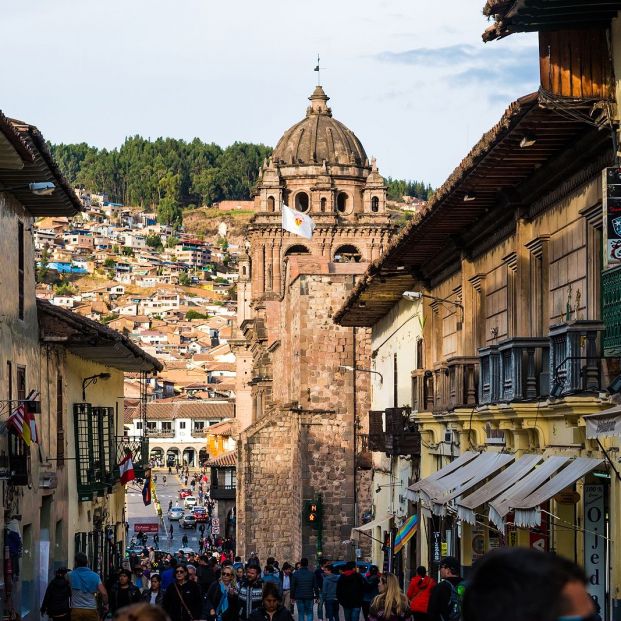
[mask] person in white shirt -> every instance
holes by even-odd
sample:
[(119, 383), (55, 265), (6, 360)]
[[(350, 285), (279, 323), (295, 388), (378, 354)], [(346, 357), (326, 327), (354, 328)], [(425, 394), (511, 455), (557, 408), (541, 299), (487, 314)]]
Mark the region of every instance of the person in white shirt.
[(142, 596), (142, 600), (148, 603), (155, 605), (161, 605), (163, 598), (163, 592), (161, 588), (161, 580), (159, 574), (152, 574), (151, 579), (150, 588), (144, 589)]

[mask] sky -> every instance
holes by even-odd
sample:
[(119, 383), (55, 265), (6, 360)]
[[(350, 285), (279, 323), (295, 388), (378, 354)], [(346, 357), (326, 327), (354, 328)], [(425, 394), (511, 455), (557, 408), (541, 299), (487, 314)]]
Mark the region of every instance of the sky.
[(167, 0), (5, 0), (0, 34), (0, 111), (35, 125), (52, 142), (85, 142), (100, 147), (115, 148), (128, 136), (194, 138), (226, 146), (236, 141), (259, 142), (274, 146), (285, 130), (303, 117), (317, 79), (316, 58), (320, 53), (321, 79), (335, 117), (356, 133), (384, 176), (421, 180), (439, 187), (479, 138), (496, 123), (510, 102), (538, 88), (538, 56), (536, 35), (515, 35), (501, 41), (484, 44), (480, 35), (488, 24), (481, 11), (484, 0), (316, 0)]

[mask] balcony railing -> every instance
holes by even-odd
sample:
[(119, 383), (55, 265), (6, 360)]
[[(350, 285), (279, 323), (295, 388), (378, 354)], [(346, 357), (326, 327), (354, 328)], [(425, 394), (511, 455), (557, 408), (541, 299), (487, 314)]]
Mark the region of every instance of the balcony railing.
[(388, 455), (420, 455), (421, 438), (416, 424), (410, 421), (411, 408), (388, 408), (384, 411), (369, 411), (368, 451), (384, 452)]
[(547, 395), (549, 391), (549, 340), (545, 338), (531, 337), (517, 337), (479, 350), (480, 368), (479, 403), (483, 405), (501, 402), (528, 400)]
[(147, 434), (149, 438), (174, 438), (175, 434), (174, 430), (151, 430), (147, 429)]
[(369, 447), (369, 435), (362, 433), (357, 434), (356, 443), (357, 452), (356, 457), (356, 468), (363, 470), (367, 470), (372, 469), (373, 465), (372, 454)]
[(204, 439), (206, 438), (206, 432), (207, 428), (196, 428), (198, 429), (193, 429), (191, 432), (191, 436), (195, 438), (199, 438)]
[(216, 500), (228, 500), (235, 499), (236, 495), (236, 483), (218, 485), (217, 482), (212, 482), (212, 484), (210, 487), (210, 495), (211, 499)]
[(381, 452), (385, 452), (385, 442), (383, 422), (384, 411), (369, 411), (369, 432), (367, 438), (367, 446), (369, 451)]
[(615, 357), (621, 355), (621, 267), (602, 271), (601, 284), (602, 312), (602, 317), (605, 328), (605, 332), (603, 338), (603, 345), (604, 355), (611, 357)]
[[(478, 367), (479, 359), (475, 357), (453, 357), (436, 366), (433, 372), (433, 381), (432, 385), (435, 392), (433, 396), (432, 411), (437, 414), (446, 412), (462, 407), (474, 407), (477, 402)], [(423, 373), (423, 388), (429, 384), (428, 379), (425, 383), (425, 377)], [(423, 393), (422, 398), (428, 401)]]
[(600, 336), (604, 328), (604, 323), (597, 321), (578, 320), (555, 325), (550, 328), (550, 379), (559, 381), (562, 385), (562, 395), (585, 391), (599, 391), (601, 387)]

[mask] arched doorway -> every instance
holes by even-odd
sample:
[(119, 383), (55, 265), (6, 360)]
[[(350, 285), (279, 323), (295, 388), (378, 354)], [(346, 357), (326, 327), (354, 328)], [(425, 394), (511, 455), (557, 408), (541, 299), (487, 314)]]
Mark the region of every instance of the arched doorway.
[(150, 460), (157, 465), (160, 466), (164, 465), (164, 450), (160, 447), (153, 447), (150, 451)]
[(203, 466), (205, 462), (209, 459), (209, 455), (206, 449), (200, 449), (199, 452), (199, 466)]
[(341, 246), (336, 249), (334, 256), (334, 262), (338, 263), (341, 262), (359, 262), (362, 260), (362, 256), (359, 250), (355, 246), (350, 244), (346, 244)]
[(284, 256), (289, 256), (306, 254), (310, 254), (310, 250), (306, 246), (302, 244), (294, 244), (287, 249)]
[(171, 447), (167, 450), (166, 465), (171, 466), (180, 465), (179, 453), (179, 449), (175, 447)]
[(186, 465), (190, 467), (196, 467), (195, 459), (196, 461), (196, 452), (194, 448), (188, 447), (183, 450), (182, 463)]

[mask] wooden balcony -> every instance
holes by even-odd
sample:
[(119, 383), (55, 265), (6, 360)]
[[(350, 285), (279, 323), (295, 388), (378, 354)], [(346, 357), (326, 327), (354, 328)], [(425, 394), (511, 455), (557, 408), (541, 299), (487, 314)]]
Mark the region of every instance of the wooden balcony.
[(169, 430), (151, 430), (147, 429), (147, 434), (149, 438), (156, 438), (154, 439), (162, 438), (166, 438), (173, 439), (176, 433), (172, 430), (168, 431)]
[(601, 372), (601, 357), (600, 336), (604, 329), (604, 324), (599, 321), (577, 320), (551, 326), (550, 331), (550, 363), (549, 370), (551, 381), (556, 380), (562, 384), (562, 390), (561, 395), (573, 394), (584, 391), (598, 392), (602, 389)]
[(480, 405), (535, 399), (549, 394), (549, 339), (534, 337), (516, 337), (479, 350), (480, 367), (479, 400)]
[(213, 500), (235, 500), (236, 496), (236, 484), (230, 484), (226, 485), (224, 484), (220, 485), (213, 481), (210, 487), (210, 498)]
[(384, 411), (369, 411), (368, 451), (383, 452), (389, 455), (419, 455), (421, 448), (421, 439), (416, 424), (410, 421), (411, 408), (388, 408)]
[(436, 414), (441, 414), (462, 407), (474, 407), (477, 403), (477, 391), (479, 359), (475, 357), (453, 357), (436, 366), (433, 371), (433, 383), (434, 393), (432, 411)]

